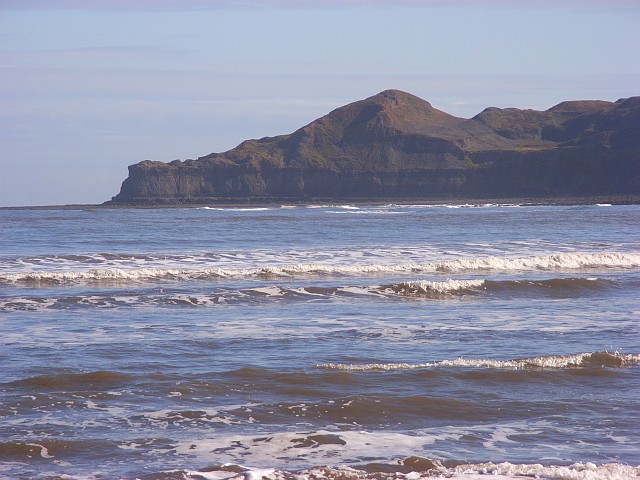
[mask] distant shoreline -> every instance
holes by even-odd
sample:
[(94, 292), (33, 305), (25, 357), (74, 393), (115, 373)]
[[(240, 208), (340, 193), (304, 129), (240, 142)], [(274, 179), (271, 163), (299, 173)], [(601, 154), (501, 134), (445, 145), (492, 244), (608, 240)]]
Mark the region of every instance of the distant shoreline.
[(363, 206), (371, 206), (383, 204), (412, 205), (475, 205), (498, 204), (516, 204), (525, 206), (572, 206), (606, 204), (617, 205), (640, 205), (640, 195), (602, 195), (604, 196), (530, 198), (526, 197), (486, 198), (384, 198), (374, 199), (352, 198), (324, 198), (302, 199), (285, 198), (261, 199), (220, 199), (216, 201), (136, 204), (77, 204), (55, 205), (25, 206), (3, 206), (0, 210), (80, 210), (113, 209), (149, 209), (172, 208), (197, 208), (206, 207), (227, 208), (250, 207), (254, 206), (277, 207), (284, 205), (298, 206), (348, 204)]

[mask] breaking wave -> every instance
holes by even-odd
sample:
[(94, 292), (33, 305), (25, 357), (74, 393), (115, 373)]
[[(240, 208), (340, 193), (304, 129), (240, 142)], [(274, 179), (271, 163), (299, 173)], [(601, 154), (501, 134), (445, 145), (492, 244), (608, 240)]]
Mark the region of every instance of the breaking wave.
[(442, 295), (465, 292), (475, 288), (481, 287), (485, 285), (485, 280), (454, 280), (450, 279), (446, 281), (423, 281), (403, 282), (387, 286), (382, 288), (386, 290), (390, 290), (394, 292), (409, 295)]
[(317, 368), (357, 372), (405, 370), (445, 367), (461, 367), (518, 370), (533, 369), (555, 369), (601, 367), (620, 367), (640, 364), (640, 354), (629, 354), (602, 352), (592, 352), (569, 355), (546, 356), (508, 360), (478, 359), (470, 359), (460, 358), (452, 360), (417, 364), (401, 363), (347, 364), (318, 364)]
[(435, 271), (454, 272), (482, 270), (501, 270), (505, 271), (520, 270), (549, 270), (578, 269), (598, 267), (611, 268), (631, 268), (640, 266), (640, 254), (606, 252), (604, 253), (564, 253), (549, 255), (543, 255), (523, 257), (501, 257), (491, 256), (473, 259), (464, 259), (442, 262), (435, 265)]
[(596, 268), (640, 268), (640, 253), (565, 253), (520, 257), (490, 256), (421, 264), (379, 264), (345, 265), (301, 264), (251, 268), (132, 268), (128, 269), (116, 268), (58, 271), (35, 271), (23, 273), (0, 273), (0, 283), (9, 283), (32, 284), (40, 286), (88, 282), (140, 282), (158, 280), (203, 280), (233, 278), (270, 278), (321, 275), (347, 276), (404, 273), (459, 273), (481, 271), (543, 271), (576, 270)]
[(588, 462), (580, 462), (565, 466), (547, 466), (540, 464), (517, 464), (508, 462), (496, 463), (491, 462), (474, 464), (451, 461), (440, 461), (416, 456), (412, 456), (390, 463), (365, 463), (347, 467), (330, 467), (326, 466), (294, 471), (288, 471), (271, 468), (254, 468), (232, 463), (211, 466), (197, 471), (173, 471), (170, 477), (165, 473), (148, 476), (150, 480), (170, 478), (182, 479), (235, 480), (265, 479), (280, 480), (312, 480), (316, 479), (333, 480), (417, 480), (425, 478), (445, 478), (467, 480), (479, 480), (491, 475), (500, 479), (543, 478), (549, 480), (625, 480), (640, 477), (640, 466), (633, 466), (616, 463), (598, 465)]
[(172, 306), (195, 307), (258, 303), (270, 301), (311, 301), (341, 297), (350, 297), (354, 298), (375, 296), (379, 298), (451, 299), (485, 294), (499, 296), (503, 294), (515, 295), (547, 296), (574, 295), (624, 286), (620, 282), (608, 279), (571, 277), (533, 280), (448, 279), (444, 281), (429, 281), (425, 280), (402, 282), (379, 286), (316, 286), (312, 285), (295, 287), (277, 285), (236, 290), (227, 288), (220, 288), (207, 293), (186, 291), (182, 289), (177, 289), (158, 292), (138, 291), (120, 292), (116, 291), (105, 294), (48, 296), (9, 296), (0, 298), (0, 311), (39, 311), (48, 309), (61, 310), (84, 308), (104, 309), (137, 306)]
[(0, 298), (0, 311), (18, 311), (65, 310), (83, 308), (106, 309), (141, 306), (170, 306), (195, 307), (258, 303), (273, 301), (313, 301), (344, 297), (358, 298), (375, 296), (379, 298), (451, 299), (485, 294), (498, 296), (505, 293), (511, 296), (520, 295), (579, 295), (583, 292), (595, 291), (622, 286), (618, 281), (606, 279), (573, 277), (542, 280), (494, 280), (476, 279), (464, 280), (450, 279), (443, 281), (408, 281), (379, 286), (316, 286), (312, 285), (295, 287), (277, 285), (236, 290), (221, 288), (206, 293), (186, 291), (181, 289), (153, 292), (143, 290), (122, 292), (115, 291), (104, 294), (49, 296), (8, 296)]

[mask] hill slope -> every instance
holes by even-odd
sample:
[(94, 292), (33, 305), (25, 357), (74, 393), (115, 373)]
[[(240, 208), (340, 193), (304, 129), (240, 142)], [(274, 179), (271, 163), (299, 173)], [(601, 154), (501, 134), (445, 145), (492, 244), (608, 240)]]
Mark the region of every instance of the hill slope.
[(197, 159), (167, 163), (144, 161), (129, 167), (129, 175), (110, 204), (170, 204), (230, 201), (310, 200), (315, 198), (354, 199), (434, 198), (439, 196), (480, 197), (633, 195), (640, 193), (640, 96), (614, 102), (596, 101), (577, 101), (563, 102), (545, 111), (488, 108), (471, 119), (458, 118), (436, 109), (420, 98), (398, 90), (387, 90), (369, 98), (343, 106), (288, 135), (246, 141), (225, 153), (214, 153)]

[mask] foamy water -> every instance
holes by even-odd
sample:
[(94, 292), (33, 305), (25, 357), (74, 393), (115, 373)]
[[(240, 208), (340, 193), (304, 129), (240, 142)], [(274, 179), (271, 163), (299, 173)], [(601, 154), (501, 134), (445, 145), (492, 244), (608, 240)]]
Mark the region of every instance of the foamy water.
[[(417, 457), (411, 457), (396, 461), (394, 466), (399, 471), (393, 472), (393, 466), (386, 471), (361, 470), (350, 468), (341, 469), (326, 467), (299, 471), (294, 473), (272, 469), (261, 469), (232, 464), (224, 464), (207, 472), (197, 471), (175, 472), (187, 478), (214, 480), (267, 478), (279, 480), (298, 479), (302, 480), (319, 478), (334, 479), (404, 479), (411, 480), (441, 478), (448, 478), (466, 480), (483, 480), (490, 478), (497, 480), (520, 478), (541, 478), (551, 480), (628, 480), (640, 476), (640, 468), (616, 464), (607, 464), (600, 466), (590, 463), (578, 463), (567, 466), (545, 466), (538, 464), (512, 464), (508, 462), (476, 464), (465, 464), (452, 468), (448, 468), (439, 463)], [(415, 471), (415, 464), (424, 465), (425, 471)]]
[[(478, 271), (555, 271), (622, 268), (629, 269), (640, 269), (640, 254), (634, 253), (607, 252), (601, 253), (581, 253), (577, 252), (523, 257), (491, 256), (421, 264), (414, 263), (404, 264), (370, 264), (357, 262), (348, 265), (302, 264), (235, 269), (209, 268), (117, 268), (81, 270), (73, 260), (68, 260), (66, 267), (71, 270), (55, 271), (31, 271), (27, 273), (10, 273), (0, 274), (0, 282), (9, 283), (63, 283), (124, 280), (141, 281), (158, 279), (195, 280), (207, 280), (221, 278), (265, 277), (272, 276), (277, 277), (321, 275), (331, 275), (354, 276), (375, 274), (418, 273), (464, 273)], [(188, 264), (190, 259), (186, 258), (181, 261)]]
[(617, 367), (640, 364), (640, 354), (627, 354), (603, 352), (592, 352), (574, 355), (552, 356), (507, 360), (475, 359), (469, 359), (461, 358), (430, 363), (416, 364), (399, 363), (383, 364), (319, 364), (317, 368), (351, 371), (378, 371), (422, 369), (437, 367), (463, 367), (505, 369), (556, 369), (600, 366)]
[(640, 315), (640, 208), (635, 206), (405, 205), (295, 205), (229, 208), (52, 210), (0, 211), (0, 362), (0, 478), (237, 479), (382, 479), (461, 478), (629, 479), (638, 477), (640, 461), (640, 340), (638, 326)]

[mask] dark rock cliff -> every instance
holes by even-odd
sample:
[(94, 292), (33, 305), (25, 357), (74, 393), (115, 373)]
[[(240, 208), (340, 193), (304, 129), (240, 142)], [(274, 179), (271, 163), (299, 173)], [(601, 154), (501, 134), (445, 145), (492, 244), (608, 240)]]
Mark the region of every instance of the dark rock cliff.
[(129, 167), (129, 175), (110, 204), (168, 204), (243, 201), (334, 199), (372, 199), (432, 198), (448, 196), (481, 198), (622, 195), (640, 194), (640, 96), (612, 102), (598, 101), (573, 101), (561, 103), (545, 111), (488, 108), (471, 119), (457, 118), (434, 108), (426, 101), (402, 91), (388, 90), (374, 96), (339, 108), (288, 135), (246, 141), (230, 151), (212, 154), (193, 160), (169, 162), (144, 161)]

